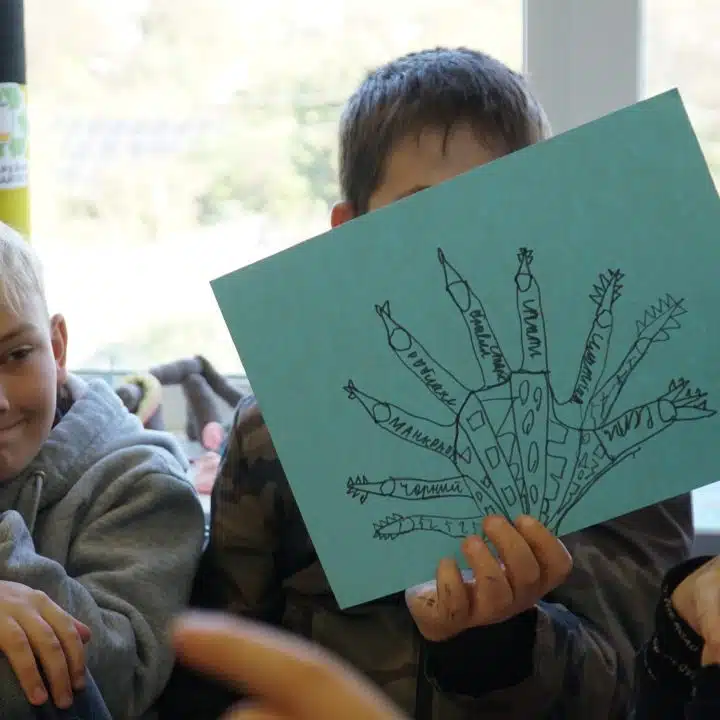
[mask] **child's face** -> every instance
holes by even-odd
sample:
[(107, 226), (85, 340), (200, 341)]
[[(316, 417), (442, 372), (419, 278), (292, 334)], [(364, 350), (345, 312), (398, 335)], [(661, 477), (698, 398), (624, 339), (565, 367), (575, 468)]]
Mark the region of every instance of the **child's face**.
[[(490, 150), (479, 140), (476, 132), (467, 124), (457, 124), (446, 137), (444, 130), (428, 128), (418, 136), (414, 132), (396, 143), (387, 160), (382, 181), (370, 197), (368, 210), (372, 211), (427, 188), (457, 176), (500, 157), (501, 153)], [(355, 210), (346, 202), (341, 202), (332, 209), (331, 226), (336, 227), (356, 216)]]
[(369, 210), (374, 210), (427, 188), (438, 184), (498, 158), (499, 154), (490, 150), (481, 143), (476, 132), (468, 124), (459, 124), (446, 136), (444, 130), (427, 129), (418, 137), (414, 134), (408, 136), (396, 144), (389, 156), (386, 164), (383, 181), (370, 197)]
[(67, 339), (66, 325), (62, 316), (55, 316), (49, 320), (40, 303), (31, 303), (19, 315), (0, 304), (0, 483), (10, 481), (23, 471), (36, 455), (47, 438), (52, 427), (56, 410), (58, 388), (66, 379), (65, 359)]

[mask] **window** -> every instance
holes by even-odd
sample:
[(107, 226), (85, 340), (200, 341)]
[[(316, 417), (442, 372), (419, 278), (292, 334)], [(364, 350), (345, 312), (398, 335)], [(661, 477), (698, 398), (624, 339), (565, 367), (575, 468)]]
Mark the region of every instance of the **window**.
[(327, 229), (329, 208), (335, 199), (335, 134), (339, 107), (367, 69), (402, 52), (437, 44), (468, 44), (488, 50), (519, 70), (522, 63), (522, 0), (344, 0), (268, 0), (253, 4), (231, 0), (26, 0), (29, 107), (32, 143), (31, 187), (34, 241), (45, 261), (50, 304), (67, 315), (70, 329), (69, 361), (72, 367), (97, 370), (136, 369), (202, 352), (224, 372), (240, 371), (240, 365), (208, 284), (209, 279)]
[[(254, 5), (230, 0), (68, 0), (25, 0), (32, 152), (31, 181), (34, 241), (45, 260), (50, 303), (68, 316), (71, 331), (70, 364), (76, 369), (128, 371), (202, 351), (224, 372), (242, 371), (207, 282), (222, 272), (260, 258), (326, 229), (329, 208), (338, 195), (335, 180), (335, 131), (340, 106), (367, 69), (401, 53), (437, 44), (475, 46), (528, 73), (558, 132), (670, 87), (679, 86), (715, 177), (720, 186), (720, 85), (715, 80), (720, 61), (720, 5), (714, 0), (585, 0), (581, 4), (560, 0), (316, 0), (268, 0)], [(696, 492), (696, 522), (700, 529), (720, 531), (720, 485)]]
[[(716, 79), (720, 65), (720, 5), (714, 0), (694, 0), (678, 3), (673, 0), (645, 0), (645, 49), (646, 93), (653, 94), (675, 86), (679, 88), (717, 185), (720, 189), (720, 85)], [(695, 526), (701, 531), (720, 532), (720, 482), (694, 492)]]
[(720, 84), (717, 79), (720, 66), (720, 4), (715, 0), (691, 0), (679, 3), (674, 0), (645, 0), (645, 67), (646, 95), (652, 95), (673, 87), (679, 88), (715, 179), (716, 184), (720, 189)]

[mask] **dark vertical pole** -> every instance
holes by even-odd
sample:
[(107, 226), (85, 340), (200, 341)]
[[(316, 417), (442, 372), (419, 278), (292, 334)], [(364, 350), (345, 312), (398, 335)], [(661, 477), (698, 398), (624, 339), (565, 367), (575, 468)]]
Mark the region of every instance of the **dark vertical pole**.
[(26, 67), (23, 0), (0, 0), (0, 220), (27, 236), (30, 228), (28, 186), (28, 130), (26, 96)]

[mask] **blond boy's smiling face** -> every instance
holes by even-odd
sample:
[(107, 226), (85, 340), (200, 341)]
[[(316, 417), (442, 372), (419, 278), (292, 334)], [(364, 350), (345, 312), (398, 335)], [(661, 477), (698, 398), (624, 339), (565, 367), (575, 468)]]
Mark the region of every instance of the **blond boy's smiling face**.
[(49, 435), (55, 417), (58, 388), (66, 379), (65, 359), (67, 340), (67, 333), (64, 319), (59, 314), (49, 319), (42, 303), (28, 302), (20, 313), (0, 304), (0, 484), (11, 480), (21, 473), (34, 458)]

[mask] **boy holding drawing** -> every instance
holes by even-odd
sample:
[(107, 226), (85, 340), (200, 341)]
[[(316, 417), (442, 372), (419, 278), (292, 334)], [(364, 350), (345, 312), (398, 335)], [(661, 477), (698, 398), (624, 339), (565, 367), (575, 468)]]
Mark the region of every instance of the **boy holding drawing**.
[[(229, 611), (282, 625), (337, 652), (382, 687), (398, 705), (416, 718), (459, 720), (466, 718), (578, 718), (603, 720), (626, 717), (630, 699), (634, 656), (651, 631), (654, 607), (665, 570), (688, 557), (692, 528), (689, 496), (678, 498), (566, 537), (564, 545), (536, 520), (521, 515), (513, 525), (502, 517), (487, 517), (483, 529), (502, 562), (495, 560), (485, 540), (471, 535), (461, 547), (475, 578), (465, 579), (454, 560), (442, 560), (432, 583), (343, 612), (337, 607), (257, 405), (247, 400), (238, 409), (234, 428), (213, 494), (212, 527), (209, 558), (217, 578), (221, 606)], [(340, 174), (343, 199), (332, 211), (333, 227), (544, 139), (550, 133), (543, 113), (521, 77), (488, 56), (463, 49), (438, 49), (407, 55), (371, 73), (348, 101), (341, 123)]]

